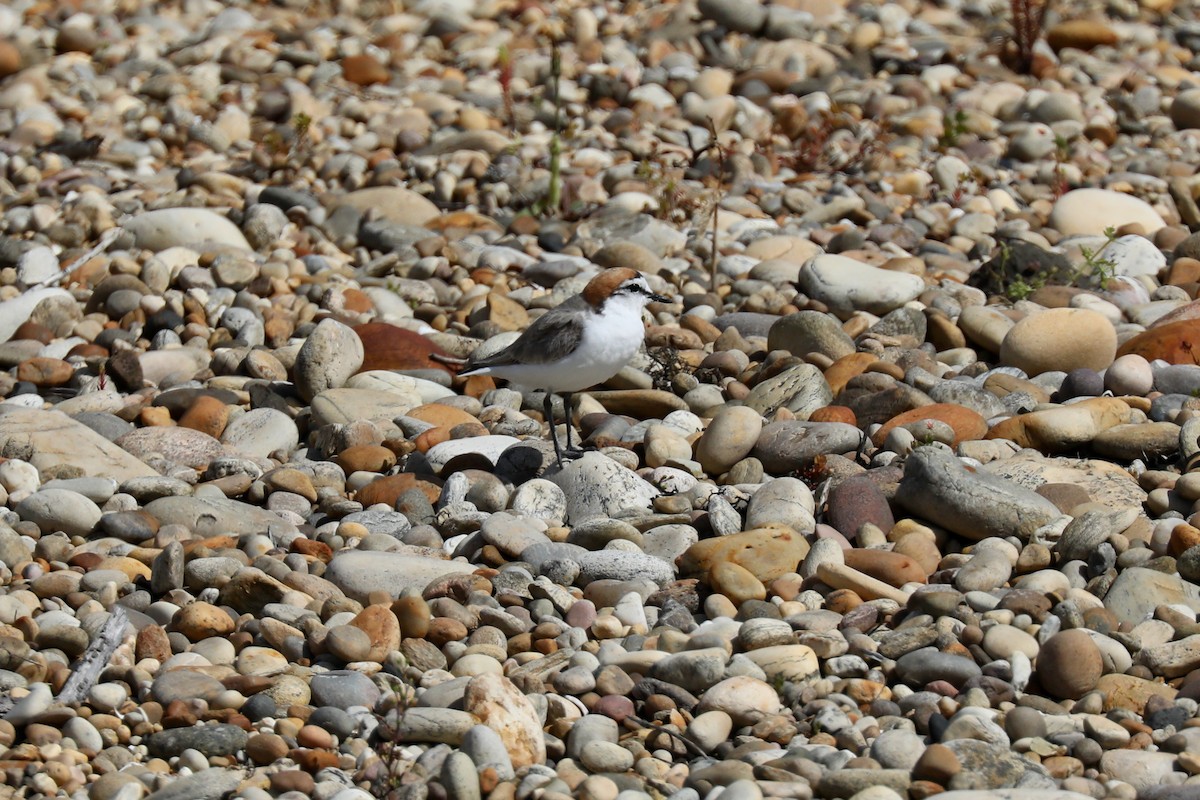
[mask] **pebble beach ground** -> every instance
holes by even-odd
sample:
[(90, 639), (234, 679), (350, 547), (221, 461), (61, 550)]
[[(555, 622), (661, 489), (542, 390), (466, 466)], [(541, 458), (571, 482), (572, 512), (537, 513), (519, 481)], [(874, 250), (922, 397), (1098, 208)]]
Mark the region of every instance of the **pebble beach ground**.
[[(1024, 65), (1005, 2), (437, 0), (255, 3), (16, 0), (0, 6), (0, 798), (580, 800), (924, 800), (1197, 800), (1200, 792), (1200, 355), (1200, 19), (1183, 0), (1055, 2)], [(648, 307), (646, 350), (604, 386), (581, 397), (573, 422), (592, 451), (557, 468), (536, 393), (455, 375), (455, 363), (479, 346), (497, 348), (609, 266), (638, 268), (669, 302)]]

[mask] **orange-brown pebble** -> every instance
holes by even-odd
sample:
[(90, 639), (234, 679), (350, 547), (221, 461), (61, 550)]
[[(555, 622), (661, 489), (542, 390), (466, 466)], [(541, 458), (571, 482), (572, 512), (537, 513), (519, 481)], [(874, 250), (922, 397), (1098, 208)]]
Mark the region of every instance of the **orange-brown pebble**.
[(365, 660), (380, 663), (392, 652), (400, 648), (401, 636), (401, 629), (399, 621), (388, 605), (377, 604), (368, 606), (347, 624), (366, 633), (370, 641), (370, 650)]
[(179, 420), (180, 426), (203, 432), (215, 438), (220, 438), (228, 422), (230, 411), (230, 407), (217, 398), (210, 395), (199, 395), (181, 416)]
[(22, 68), (22, 57), (20, 51), (12, 42), (5, 40), (0, 40), (0, 78), (7, 77), (16, 73)]
[(69, 382), (74, 373), (74, 368), (67, 362), (60, 359), (45, 357), (34, 357), (21, 362), (17, 367), (17, 380), (26, 381), (40, 387), (50, 387), (61, 386)]
[(844, 552), (845, 565), (898, 588), (909, 582), (925, 583), (927, 573), (917, 561), (905, 555), (891, 551), (872, 549), (854, 548)]
[(393, 507), (399, 496), (409, 489), (416, 488), (424, 492), (431, 503), (436, 503), (441, 493), (440, 485), (427, 480), (423, 480), (411, 473), (402, 473), (376, 479), (356, 493), (355, 499), (365, 506), (383, 503)]
[(365, 356), (361, 371), (380, 370), (399, 370), (437, 368), (452, 372), (446, 364), (432, 359), (431, 355), (449, 356), (447, 352), (425, 336), (387, 323), (373, 322), (355, 326), (353, 330), (364, 344)]
[(428, 604), (423, 598), (414, 596), (403, 596), (392, 602), (391, 609), (398, 621), (404, 638), (424, 638), (429, 632), (431, 621), (431, 616)]
[(315, 773), (325, 768), (336, 767), (339, 761), (337, 753), (328, 750), (316, 749), (290, 750), (290, 756), (305, 772)]
[(1196, 364), (1196, 353), (1200, 351), (1200, 319), (1184, 319), (1153, 327), (1133, 337), (1122, 344), (1117, 351), (1117, 357), (1133, 353), (1141, 355), (1149, 361), (1161, 359), (1173, 364)]
[(254, 763), (260, 765), (267, 765), (273, 763), (286, 756), (288, 749), (286, 741), (280, 736), (274, 733), (258, 733), (250, 736), (247, 741), (245, 748), (246, 755)]
[(451, 641), (460, 641), (466, 638), (468, 634), (467, 627), (460, 621), (445, 617), (435, 617), (431, 621), (425, 638), (436, 646), (440, 647)]
[(866, 371), (877, 359), (875, 355), (868, 353), (853, 353), (836, 360), (823, 374), (835, 397), (842, 391), (850, 380)]
[(192, 642), (197, 642), (203, 639), (216, 636), (222, 637), (234, 631), (234, 622), (226, 612), (215, 606), (205, 602), (197, 601), (184, 606), (175, 616), (172, 622), (172, 627)]
[(301, 770), (284, 770), (270, 774), (269, 787), (274, 794), (279, 795), (286, 793), (298, 794), (304, 796), (311, 796), (315, 790), (315, 780), (309, 773)]
[(359, 86), (366, 86), (379, 83), (386, 83), (390, 77), (389, 70), (370, 54), (358, 54), (345, 57), (342, 61), (343, 77), (349, 82)]
[(1177, 525), (1172, 530), (1168, 544), (1168, 551), (1171, 556), (1177, 557), (1192, 546), (1200, 545), (1200, 530), (1187, 523)]
[(856, 416), (852, 409), (844, 406), (827, 406), (822, 408), (817, 409), (810, 414), (809, 421), (814, 422), (838, 422), (853, 425), (857, 425)]
[(334, 740), (331, 734), (321, 727), (309, 724), (307, 724), (302, 727), (297, 735), (297, 744), (302, 747), (311, 748), (328, 749), (334, 745)]
[(358, 471), (379, 472), (385, 472), (396, 464), (396, 454), (390, 449), (381, 445), (364, 445), (351, 446), (340, 452), (334, 460), (347, 474)]
[(1117, 44), (1119, 37), (1116, 31), (1109, 25), (1099, 20), (1083, 19), (1075, 19), (1060, 22), (1050, 27), (1046, 33), (1046, 40), (1053, 50), (1057, 52), (1066, 48), (1089, 50), (1099, 46), (1111, 46)]
[(897, 540), (893, 548), (892, 552), (906, 556), (914, 561), (925, 576), (932, 574), (937, 568), (942, 556), (933, 537), (929, 535), (914, 533), (910, 533)]
[(909, 410), (891, 418), (871, 437), (876, 446), (881, 446), (893, 428), (922, 420), (935, 420), (947, 424), (954, 430), (955, 436), (954, 446), (960, 442), (981, 439), (988, 433), (987, 420), (972, 410), (956, 404), (940, 403)]
[(830, 592), (826, 599), (826, 607), (830, 610), (840, 614), (844, 614), (862, 604), (863, 600), (858, 594), (851, 590), (845, 589), (839, 589)]
[(291, 551), (313, 558), (324, 563), (329, 563), (332, 558), (333, 552), (331, 547), (323, 542), (300, 537), (292, 541), (290, 547)]
[(149, 624), (138, 631), (135, 641), (134, 655), (137, 661), (149, 658), (158, 660), (160, 662), (164, 661), (172, 655), (170, 641), (165, 630), (161, 625)]
[(416, 447), (417, 451), (422, 453), (427, 452), (435, 446), (451, 439), (451, 429), (443, 426), (429, 429), (419, 434), (413, 439), (413, 443)]
[(461, 409), (448, 405), (436, 403), (431, 403), (416, 407), (405, 415), (436, 426), (444, 426), (451, 428), (457, 425), (469, 423), (478, 424), (478, 420), (472, 415)]

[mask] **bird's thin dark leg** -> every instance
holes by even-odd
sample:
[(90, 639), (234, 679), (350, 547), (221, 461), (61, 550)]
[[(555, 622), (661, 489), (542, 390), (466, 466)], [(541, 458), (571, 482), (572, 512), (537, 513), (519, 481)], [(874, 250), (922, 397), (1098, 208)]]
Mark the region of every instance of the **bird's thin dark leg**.
[(572, 406), (573, 394), (569, 392), (562, 393), (566, 425), (566, 446), (565, 450), (569, 453), (573, 450), (571, 442), (572, 422)]
[[(558, 466), (562, 468), (562, 452), (556, 434), (552, 400), (553, 396), (551, 392), (546, 392), (544, 400), (544, 411), (550, 430), (550, 434), (555, 453)], [(569, 436), (569, 426), (568, 428), (568, 438)]]

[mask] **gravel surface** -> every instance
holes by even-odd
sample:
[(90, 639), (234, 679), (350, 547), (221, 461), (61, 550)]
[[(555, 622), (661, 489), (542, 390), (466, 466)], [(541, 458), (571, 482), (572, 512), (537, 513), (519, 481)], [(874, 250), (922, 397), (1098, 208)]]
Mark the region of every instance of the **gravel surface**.
[[(1200, 224), (1200, 25), (1194, 4), (1164, 0), (1054, 3), (1023, 66), (1005, 3), (706, 0), (646, 3), (431, 0), (257, 3), (15, 0), (0, 11), (0, 799), (637, 800), (925, 800), (1194, 800), (1200, 767)], [(606, 267), (636, 268), (669, 301), (646, 309), (646, 347), (619, 374), (579, 399), (572, 423), (590, 452), (557, 467), (537, 392), (455, 372), (476, 346), (498, 349)]]

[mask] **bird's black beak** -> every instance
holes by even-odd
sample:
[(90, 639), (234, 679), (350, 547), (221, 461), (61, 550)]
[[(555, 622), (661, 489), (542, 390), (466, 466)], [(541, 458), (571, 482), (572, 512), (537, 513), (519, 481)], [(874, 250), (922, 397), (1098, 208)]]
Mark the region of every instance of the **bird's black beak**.
[(662, 303), (667, 303), (671, 302), (669, 298), (662, 295), (652, 293), (648, 295), (650, 301)]

